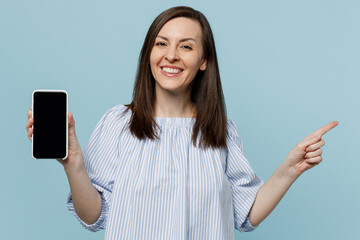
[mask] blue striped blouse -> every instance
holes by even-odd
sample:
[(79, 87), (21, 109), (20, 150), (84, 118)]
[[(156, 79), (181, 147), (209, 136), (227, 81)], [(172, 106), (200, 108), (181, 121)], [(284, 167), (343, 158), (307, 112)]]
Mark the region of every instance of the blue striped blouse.
[(254, 172), (246, 158), (242, 144), (236, 128), (232, 121), (228, 119), (227, 134), (227, 149), (206, 149), (195, 147), (191, 140), (194, 118), (156, 118), (156, 122), (160, 128), (157, 133), (159, 138), (155, 140), (139, 140), (131, 134), (127, 126), (131, 115), (130, 110), (124, 115), (125, 105), (118, 105), (107, 111), (96, 127), (83, 153), (85, 162), (89, 176), (94, 186), (99, 192), (102, 198), (102, 211), (98, 220), (92, 225), (86, 224), (77, 216), (73, 206), (71, 194), (69, 195), (67, 206), (71, 213), (76, 216), (82, 225), (90, 231), (96, 231), (106, 228), (105, 239), (122, 239), (133, 240), (138, 239), (205, 240), (227, 240), (234, 239), (234, 228), (240, 231), (250, 231), (256, 228), (249, 223), (248, 213), (253, 203), (258, 190), (264, 182)]

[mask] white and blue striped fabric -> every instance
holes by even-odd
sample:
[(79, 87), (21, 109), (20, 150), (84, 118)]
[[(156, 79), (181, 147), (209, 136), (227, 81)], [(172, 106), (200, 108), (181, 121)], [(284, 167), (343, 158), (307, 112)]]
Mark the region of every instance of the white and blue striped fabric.
[(76, 216), (84, 227), (91, 231), (96, 231), (106, 228), (105, 239), (117, 239), (136, 240), (140, 239), (155, 240), (213, 240), (227, 240), (234, 239), (234, 228), (240, 231), (250, 231), (254, 229), (248, 219), (248, 213), (254, 201), (256, 195), (263, 182), (254, 172), (246, 158), (243, 147), (236, 128), (232, 121), (228, 119), (227, 140), (227, 149), (204, 149), (193, 146), (191, 139), (194, 119), (188, 118), (155, 118), (159, 127), (158, 134), (159, 138), (155, 140), (139, 140), (130, 133), (128, 126), (131, 113), (122, 114), (127, 107), (123, 105), (118, 105), (109, 110), (102, 118), (96, 127), (84, 151), (84, 158), (90, 179), (101, 195), (103, 202), (102, 214), (94, 224), (88, 225), (78, 218), (73, 206), (71, 193), (68, 198), (68, 208), (72, 214)]

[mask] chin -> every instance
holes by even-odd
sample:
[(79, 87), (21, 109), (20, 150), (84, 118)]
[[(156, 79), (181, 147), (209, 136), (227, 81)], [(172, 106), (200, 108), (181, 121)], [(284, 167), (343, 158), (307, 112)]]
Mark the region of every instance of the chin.
[(162, 83), (164, 84), (157, 84), (158, 91), (165, 91), (169, 93), (179, 93), (183, 91), (184, 91), (184, 87), (182, 86), (180, 86), (176, 84), (166, 83), (168, 84), (164, 83), (166, 84)]

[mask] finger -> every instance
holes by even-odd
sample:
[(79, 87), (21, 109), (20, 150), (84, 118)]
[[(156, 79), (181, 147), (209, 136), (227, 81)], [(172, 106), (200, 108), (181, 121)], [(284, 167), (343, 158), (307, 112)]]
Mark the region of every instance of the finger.
[(308, 152), (312, 152), (324, 146), (325, 144), (325, 142), (322, 138), (321, 140), (307, 147), (305, 151)]
[(318, 156), (313, 158), (307, 159), (305, 161), (306, 163), (311, 164), (317, 164), (321, 163), (322, 159), (322, 157), (320, 156)]
[(31, 127), (27, 132), (27, 134), (28, 138), (32, 137), (33, 131), (33, 130)]
[(32, 106), (30, 106), (31, 111), (32, 110)]
[(305, 159), (309, 159), (319, 156), (321, 156), (322, 152), (323, 152), (321, 148), (320, 148), (315, 151), (306, 153), (304, 157)]
[(27, 135), (30, 141), (32, 141), (32, 139), (33, 129), (31, 128), (30, 127), (27, 133)]
[(313, 133), (308, 136), (309, 137), (315, 136), (317, 135), (321, 135), (321, 136), (328, 132), (328, 131), (332, 129), (338, 125), (338, 122), (336, 121), (334, 121), (322, 127)]
[(323, 135), (325, 134), (329, 131), (334, 128), (338, 125), (338, 122), (336, 121), (334, 121), (322, 127), (318, 130), (316, 131), (316, 135), (321, 134), (319, 135)]
[(320, 141), (321, 137), (321, 135), (316, 135), (311, 138), (306, 137), (308, 138), (306, 138), (297, 145), (299, 149), (300, 148), (302, 151), (306, 151), (304, 150), (309, 146), (314, 144)]
[(32, 128), (33, 124), (33, 118), (31, 118), (27, 121), (26, 126), (26, 130), (29, 130), (27, 129)]
[(30, 109), (28, 112), (28, 119), (32, 118), (32, 111)]

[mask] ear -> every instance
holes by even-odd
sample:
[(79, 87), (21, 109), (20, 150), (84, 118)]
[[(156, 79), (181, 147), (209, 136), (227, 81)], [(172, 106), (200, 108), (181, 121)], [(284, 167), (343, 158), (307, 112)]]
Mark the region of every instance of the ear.
[(205, 59), (204, 59), (200, 67), (200, 70), (203, 71), (206, 69), (207, 64), (207, 60)]

